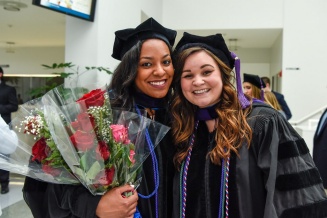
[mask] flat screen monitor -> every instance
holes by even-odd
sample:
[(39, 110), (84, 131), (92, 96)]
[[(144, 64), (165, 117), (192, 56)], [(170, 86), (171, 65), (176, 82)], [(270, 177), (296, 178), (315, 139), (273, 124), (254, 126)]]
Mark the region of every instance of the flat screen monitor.
[(96, 4), (96, 0), (33, 0), (32, 4), (38, 6), (55, 11), (62, 13), (82, 19), (93, 22), (94, 20), (95, 8)]

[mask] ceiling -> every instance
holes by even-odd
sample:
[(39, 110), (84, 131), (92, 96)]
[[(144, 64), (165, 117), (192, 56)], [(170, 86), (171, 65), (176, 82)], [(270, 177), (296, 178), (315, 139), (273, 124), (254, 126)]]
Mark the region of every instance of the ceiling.
[(66, 15), (48, 10), (37, 6), (32, 5), (32, 0), (10, 1), (14, 3), (18, 2), (26, 5), (26, 8), (22, 8), (18, 11), (13, 11), (5, 10), (4, 7), (3, 2), (10, 2), (8, 1), (0, 0), (0, 27), (1, 31), (0, 38), (0, 47), (8, 47), (8, 42), (12, 42), (15, 44), (11, 47), (24, 47), (47, 46), (64, 46), (65, 42), (65, 17)]
[[(1, 31), (0, 38), (0, 48), (5, 48), (8, 50), (20, 47), (55, 46), (64, 46), (65, 42), (65, 17), (66, 15), (32, 5), (32, 0), (11, 0), (13, 1), (0, 0), (0, 27)], [(271, 48), (274, 43), (281, 32), (281, 29), (236, 29), (222, 30), (213, 29), (211, 30), (178, 30), (178, 36), (176, 40), (177, 42), (183, 31), (190, 32), (194, 34), (205, 35), (214, 34), (218, 32), (223, 34), (228, 46), (237, 46), (237, 48)], [(22, 6), (19, 11), (9, 11), (15, 8), (16, 5)], [(10, 10), (4, 10), (5, 7)], [(229, 41), (235, 39), (237, 41)]]

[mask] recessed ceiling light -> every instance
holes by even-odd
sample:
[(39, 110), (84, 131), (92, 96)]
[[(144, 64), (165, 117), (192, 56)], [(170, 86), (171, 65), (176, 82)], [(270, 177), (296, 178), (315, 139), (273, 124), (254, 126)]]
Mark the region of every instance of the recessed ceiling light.
[(3, 9), (10, 11), (20, 11), (21, 8), (26, 8), (27, 6), (27, 4), (17, 1), (0, 1), (0, 5), (3, 5)]

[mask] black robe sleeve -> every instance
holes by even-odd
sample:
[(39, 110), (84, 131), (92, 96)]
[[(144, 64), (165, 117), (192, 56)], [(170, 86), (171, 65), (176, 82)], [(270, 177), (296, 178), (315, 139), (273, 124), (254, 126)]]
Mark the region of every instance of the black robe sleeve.
[[(249, 118), (249, 123), (252, 127), (253, 131), (253, 136), (248, 159), (255, 159), (250, 163), (256, 163), (257, 167), (257, 174), (253, 174), (252, 178), (248, 178), (250, 183), (256, 184), (253, 190), (258, 192), (257, 196), (264, 197), (263, 218), (275, 218), (279, 217), (284, 218), (316, 218), (327, 217), (327, 198), (322, 185), (322, 181), (318, 171), (314, 163), (304, 140), (282, 116), (276, 111), (267, 107), (254, 107), (254, 111), (255, 115)], [(253, 200), (251, 207), (252, 209), (257, 204)], [(241, 153), (241, 158), (248, 156)], [(262, 185), (264, 192), (260, 193)], [(242, 192), (247, 194), (251, 197), (251, 193)], [(257, 183), (261, 181), (263, 185)], [(246, 196), (241, 196), (241, 198), (246, 198)], [(247, 169), (250, 171), (251, 167)]]
[(95, 213), (98, 204), (102, 196), (97, 195), (95, 196), (90, 193), (84, 186), (80, 185), (65, 185), (49, 184), (47, 188), (47, 194), (46, 192), (47, 199), (49, 216), (55, 218), (69, 218), (73, 217), (84, 218), (88, 218), (97, 217)]

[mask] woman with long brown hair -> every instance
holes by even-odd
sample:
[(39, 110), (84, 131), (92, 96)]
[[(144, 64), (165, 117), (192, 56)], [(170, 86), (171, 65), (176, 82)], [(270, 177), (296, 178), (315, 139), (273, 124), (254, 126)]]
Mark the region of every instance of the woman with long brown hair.
[[(173, 217), (202, 217), (258, 218), (297, 217), (318, 218), (327, 216), (327, 198), (322, 186), (322, 182), (304, 141), (296, 132), (285, 119), (280, 116), (276, 110), (259, 100), (245, 97), (242, 91), (239, 68), (240, 61), (234, 54), (229, 51), (221, 34), (203, 37), (185, 33), (177, 45), (175, 51), (176, 56), (174, 82), (174, 94), (171, 111), (173, 116), (172, 124), (172, 130), (177, 149), (174, 161), (176, 168), (176, 174), (174, 178), (174, 200)], [(234, 88), (232, 70), (235, 66), (237, 90)]]

